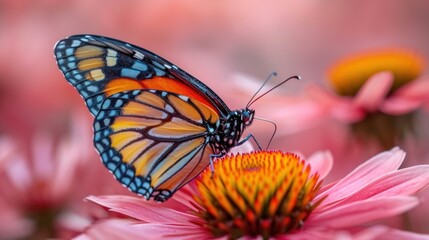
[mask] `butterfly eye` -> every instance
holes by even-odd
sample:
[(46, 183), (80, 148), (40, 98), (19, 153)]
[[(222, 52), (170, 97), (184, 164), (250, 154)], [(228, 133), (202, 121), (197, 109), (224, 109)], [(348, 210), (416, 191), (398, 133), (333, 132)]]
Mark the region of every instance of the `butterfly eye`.
[(245, 110), (244, 112), (243, 110), (242, 117), (243, 121), (245, 125), (250, 125), (253, 120), (253, 116), (254, 112), (253, 110)]

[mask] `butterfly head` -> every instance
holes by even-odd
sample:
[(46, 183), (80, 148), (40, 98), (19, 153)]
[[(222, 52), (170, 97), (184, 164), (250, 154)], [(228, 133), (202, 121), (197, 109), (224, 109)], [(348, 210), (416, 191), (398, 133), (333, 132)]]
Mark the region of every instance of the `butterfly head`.
[(254, 112), (256, 112), (252, 109), (247, 109), (249, 108), (245, 109), (244, 109), (241, 116), (242, 116), (242, 121), (244, 124), (244, 126), (248, 126), (252, 124), (254, 117)]

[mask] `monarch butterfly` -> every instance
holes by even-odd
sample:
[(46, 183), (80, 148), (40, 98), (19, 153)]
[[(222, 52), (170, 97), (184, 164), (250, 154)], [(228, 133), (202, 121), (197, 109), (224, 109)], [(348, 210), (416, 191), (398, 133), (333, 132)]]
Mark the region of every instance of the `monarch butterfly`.
[(251, 124), (254, 118), (254, 110), (248, 108), (250, 104), (243, 109), (231, 111), (217, 94), (197, 79), (161, 57), (147, 50), (125, 42), (102, 36), (88, 35), (74, 35), (57, 42), (54, 51), (58, 66), (67, 80), (82, 96), (91, 114), (96, 117), (93, 124), (94, 136), (93, 142), (104, 164), (122, 184), (132, 191), (149, 199), (162, 202), (171, 197), (173, 193), (197, 176), (202, 170), (210, 164), (211, 158), (224, 155), (233, 147), (239, 144), (244, 129)]

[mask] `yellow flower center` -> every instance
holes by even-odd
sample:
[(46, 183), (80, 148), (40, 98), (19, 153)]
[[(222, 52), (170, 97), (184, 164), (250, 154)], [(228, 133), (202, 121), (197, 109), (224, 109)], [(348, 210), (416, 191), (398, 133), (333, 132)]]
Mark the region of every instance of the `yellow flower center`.
[(329, 72), (328, 77), (331, 84), (339, 94), (351, 96), (355, 95), (369, 77), (381, 71), (390, 71), (394, 76), (394, 82), (392, 87), (392, 91), (409, 82), (415, 79), (422, 73), (424, 65), (424, 60), (417, 54), (404, 49), (389, 49), (383, 50), (375, 51), (353, 56), (342, 60), (333, 66)]
[(243, 236), (261, 236), (265, 238), (279, 234), (289, 232), (302, 226), (304, 221), (319, 203), (312, 202), (321, 183), (317, 174), (310, 175), (311, 171), (310, 166), (295, 154), (269, 151), (261, 151), (252, 153), (226, 156), (214, 163), (214, 174), (209, 170), (204, 171), (197, 180), (198, 195), (194, 198), (200, 205), (199, 209), (195, 214), (203, 220), (203, 226), (215, 236), (227, 236), (233, 239)]

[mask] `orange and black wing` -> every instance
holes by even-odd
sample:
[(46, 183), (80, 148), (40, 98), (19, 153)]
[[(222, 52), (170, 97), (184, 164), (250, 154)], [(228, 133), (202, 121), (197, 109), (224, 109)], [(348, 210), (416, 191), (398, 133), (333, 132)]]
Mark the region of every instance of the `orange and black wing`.
[(94, 122), (94, 143), (105, 165), (121, 183), (131, 190), (148, 198), (153, 198), (158, 201), (165, 201), (177, 190), (196, 176), (209, 164), (210, 156), (213, 152), (207, 135), (210, 127), (219, 123), (219, 119), (228, 115), (230, 111), (223, 101), (207, 86), (173, 64), (151, 52), (128, 43), (106, 37), (90, 35), (75, 35), (58, 42), (55, 48), (55, 56), (60, 69), (69, 83), (73, 85), (84, 99), (89, 110), (96, 118)]
[(54, 50), (58, 65), (65, 77), (78, 91), (85, 101), (91, 113), (95, 116), (100, 109), (101, 103), (108, 97), (116, 93), (138, 89), (152, 89), (171, 92), (190, 97), (199, 101), (210, 107), (221, 116), (227, 115), (230, 111), (224, 102), (209, 88), (201, 82), (176, 66), (159, 56), (149, 51), (131, 44), (118, 40), (106, 37), (91, 35), (75, 35), (59, 41), (56, 45)]
[(209, 141), (207, 137), (207, 124), (214, 125), (218, 120), (218, 114), (203, 103), (190, 97), (170, 92), (155, 90), (130, 90), (111, 95), (102, 103), (94, 123), (94, 143), (105, 165), (122, 184), (134, 192), (157, 201), (165, 201), (176, 191), (199, 174), (209, 163), (212, 150), (208, 145)]

